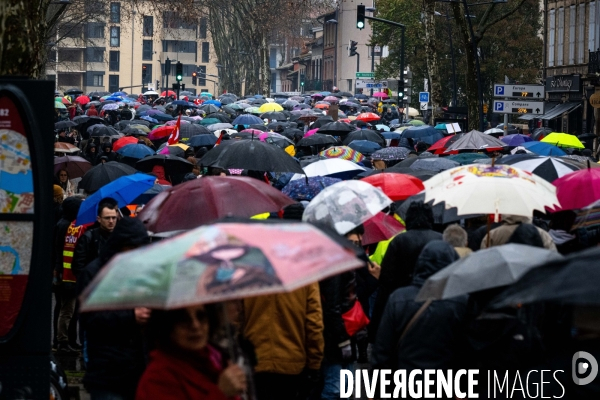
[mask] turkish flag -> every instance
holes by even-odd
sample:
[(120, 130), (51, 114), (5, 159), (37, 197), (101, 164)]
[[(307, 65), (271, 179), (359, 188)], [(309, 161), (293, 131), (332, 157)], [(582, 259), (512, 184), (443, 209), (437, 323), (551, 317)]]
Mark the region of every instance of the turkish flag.
[(173, 130), (173, 131), (168, 138), (168, 145), (173, 145), (178, 143), (179, 142), (180, 134), (181, 115), (181, 113), (178, 118), (177, 122)]

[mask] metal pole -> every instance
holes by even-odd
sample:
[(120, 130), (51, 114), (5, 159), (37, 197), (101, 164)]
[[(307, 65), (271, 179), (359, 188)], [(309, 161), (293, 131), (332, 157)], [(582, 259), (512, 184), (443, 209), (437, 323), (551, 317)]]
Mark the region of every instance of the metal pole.
[[(375, 45), (372, 44), (371, 47), (371, 72), (374, 72), (374, 59), (375, 53), (374, 48), (375, 50)], [(371, 88), (370, 91), (370, 95), (372, 98), (373, 94), (373, 88)]]
[(335, 35), (335, 39), (334, 60), (334, 81), (332, 86), (337, 86), (337, 71), (338, 49), (338, 33), (339, 17), (338, 10), (336, 7), (336, 12)]
[(452, 32), (448, 8), (446, 8), (446, 16), (448, 32), (449, 36), (449, 40), (451, 55), (452, 74), (453, 80), (452, 106), (457, 107), (457, 93), (456, 74), (456, 70), (454, 53), (453, 49)]
[(356, 72), (360, 72), (360, 55), (361, 54), (357, 53), (356, 52), (357, 62)]
[(405, 27), (401, 25), (401, 44), (400, 67), (400, 73), (398, 89), (398, 107), (403, 109), (402, 121), (404, 121), (404, 118), (407, 114), (406, 110), (405, 110), (403, 102), (404, 102), (403, 97), (400, 96), (400, 85), (404, 86), (404, 74), (405, 52)]
[[(168, 81), (169, 83), (169, 75), (171, 71), (169, 69), (169, 73), (167, 74), (165, 70), (165, 74), (166, 76), (165, 91), (166, 95), (168, 95), (169, 86)], [(168, 60), (169, 60), (168, 56), (167, 59)], [(171, 67), (172, 66), (168, 67), (171, 68)], [(167, 97), (169, 96), (164, 96)]]
[(464, 5), (470, 32), (471, 39), (476, 63), (476, 71), (478, 90), (478, 99), (479, 127), (481, 132), (485, 131), (484, 127), (483, 110), (483, 95), (481, 77), (479, 58), (478, 52), (471, 20), (468, 16), (470, 15), (469, 12), (467, 0), (463, 0), (463, 5)]
[[(503, 120), (504, 126), (503, 124), (504, 136), (507, 136), (508, 124), (508, 114), (504, 114)], [(504, 83), (507, 84), (511, 83), (510, 82), (508, 76), (505, 75)], [(505, 98), (505, 100), (508, 100), (508, 98)]]

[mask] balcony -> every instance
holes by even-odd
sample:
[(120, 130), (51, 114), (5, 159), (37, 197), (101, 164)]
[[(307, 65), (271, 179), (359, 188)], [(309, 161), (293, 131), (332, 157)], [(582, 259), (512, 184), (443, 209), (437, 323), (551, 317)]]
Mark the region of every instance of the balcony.
[(170, 52), (162, 52), (160, 58), (164, 62), (168, 58), (174, 62), (179, 61), (185, 64), (200, 64), (196, 59), (196, 53)]

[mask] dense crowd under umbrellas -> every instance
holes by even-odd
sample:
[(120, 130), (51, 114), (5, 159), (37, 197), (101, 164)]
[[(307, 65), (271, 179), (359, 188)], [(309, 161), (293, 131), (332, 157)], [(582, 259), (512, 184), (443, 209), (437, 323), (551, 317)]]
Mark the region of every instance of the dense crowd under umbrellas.
[[(60, 356), (81, 358), (86, 371), (82, 382), (93, 399), (340, 399), (348, 390), (341, 378), (343, 370), (461, 370), (499, 371), (524, 376), (535, 370), (566, 370), (545, 387), (545, 394), (571, 399), (598, 398), (600, 384), (574, 384), (570, 374), (572, 354), (581, 350), (600, 358), (598, 246), (600, 234), (600, 165), (577, 136), (540, 129), (525, 135), (516, 128), (449, 134), (446, 124), (426, 125), (413, 108), (398, 109), (386, 92), (371, 96), (340, 92), (243, 96), (182, 93), (150, 91), (138, 94), (72, 91), (55, 95), (55, 229), (53, 262), (55, 307), (53, 347)], [(488, 387), (482, 386), (476, 389), (483, 399)], [(367, 398), (385, 398), (383, 391)]]

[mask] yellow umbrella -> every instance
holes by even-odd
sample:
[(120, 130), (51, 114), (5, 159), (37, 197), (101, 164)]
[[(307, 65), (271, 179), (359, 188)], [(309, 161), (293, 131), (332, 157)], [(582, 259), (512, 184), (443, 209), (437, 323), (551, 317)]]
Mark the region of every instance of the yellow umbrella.
[(581, 149), (585, 147), (577, 137), (573, 135), (564, 133), (552, 132), (540, 141), (557, 146), (561, 147), (572, 148), (577, 148)]
[(259, 108), (259, 111), (262, 113), (268, 112), (279, 111), (283, 111), (283, 107), (276, 103), (264, 103), (266, 104), (262, 104)]

